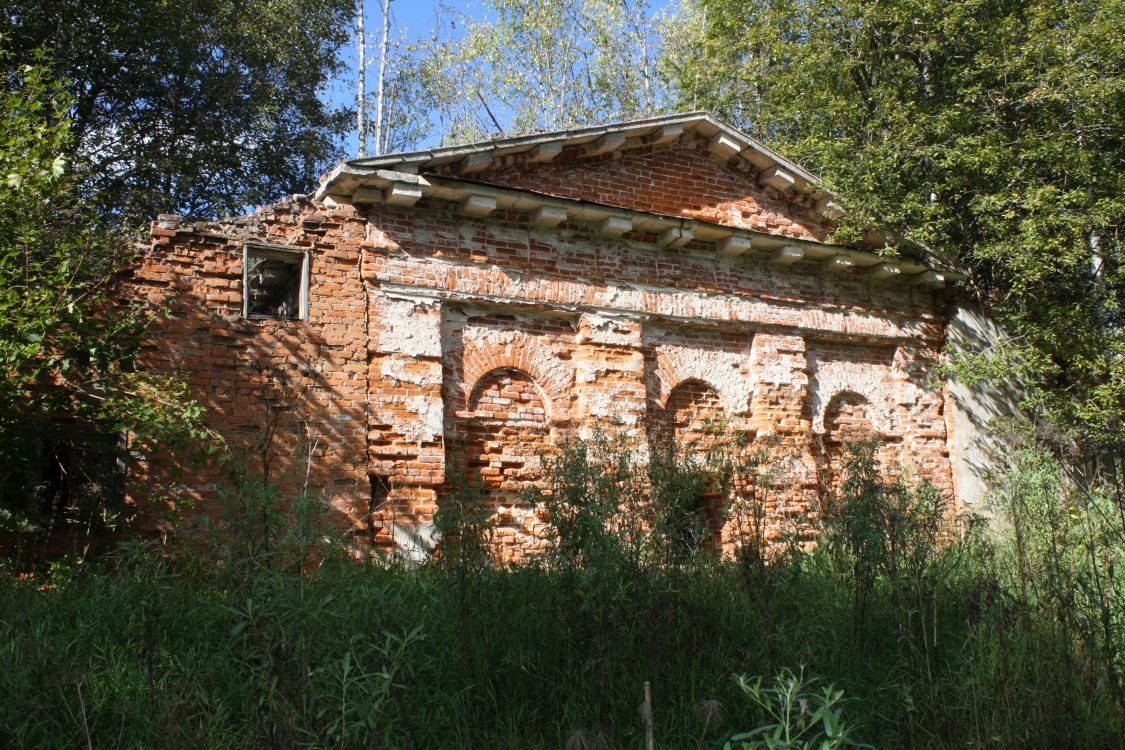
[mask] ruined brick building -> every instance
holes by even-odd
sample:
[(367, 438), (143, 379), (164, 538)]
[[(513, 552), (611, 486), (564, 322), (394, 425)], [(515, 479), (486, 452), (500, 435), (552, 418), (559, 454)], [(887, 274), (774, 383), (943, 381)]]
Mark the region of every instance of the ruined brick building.
[[(145, 357), (151, 367), (184, 374), (217, 431), (252, 461), (266, 461), (273, 476), (320, 490), (342, 531), (409, 550), (429, 544), (429, 524), (458, 454), (485, 481), (502, 545), (519, 550), (541, 545), (539, 510), (522, 503), (521, 490), (540, 479), (540, 457), (566, 434), (587, 434), (596, 426), (627, 431), (640, 445), (659, 431), (690, 451), (707, 419), (722, 420), (754, 441), (773, 440), (781, 470), (771, 509), (779, 517), (812, 513), (842, 445), (855, 434), (877, 435), (886, 464), (930, 480), (954, 497), (953, 437), (949, 392), (933, 375), (945, 342), (955, 270), (921, 250), (885, 262), (874, 252), (883, 242), (845, 247), (825, 243), (842, 210), (806, 170), (706, 114), (696, 113), (341, 162), (311, 196), (297, 196), (233, 220), (205, 224), (162, 215), (127, 285), (131, 294), (170, 304), (173, 315), (154, 324)], [(215, 500), (215, 471), (199, 466), (178, 475), (179, 491), (197, 495), (205, 511)], [(166, 473), (158, 458), (137, 472)]]

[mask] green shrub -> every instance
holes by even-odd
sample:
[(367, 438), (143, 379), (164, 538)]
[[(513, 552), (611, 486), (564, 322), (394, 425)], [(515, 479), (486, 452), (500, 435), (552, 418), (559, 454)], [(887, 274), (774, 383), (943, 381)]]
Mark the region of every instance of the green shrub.
[(724, 750), (836, 750), (850, 747), (871, 748), (852, 739), (852, 728), (843, 718), (843, 692), (829, 685), (818, 690), (813, 688), (817, 680), (783, 669), (770, 684), (763, 685), (761, 676), (753, 678), (737, 677), (739, 687), (764, 714), (765, 722), (751, 731), (736, 733), (724, 746)]
[[(775, 741), (831, 743), (861, 739), (878, 748), (1120, 748), (1121, 715), (1112, 681), (1121, 670), (1121, 527), (1111, 487), (1089, 497), (1075, 494), (1050, 456), (1025, 445), (997, 486), (1005, 531), (992, 539), (973, 525), (953, 523), (927, 486), (883, 481), (865, 468), (863, 447), (815, 549), (794, 548), (756, 563), (722, 560), (703, 549), (691, 555), (662, 553), (667, 536), (654, 530), (648, 469), (634, 461), (599, 474), (613, 442), (598, 446), (575, 444), (545, 491), (576, 507), (560, 507), (557, 523), (570, 542), (541, 558), (501, 568), (488, 555), (489, 522), (478, 487), (467, 483), (439, 513), (442, 551), (429, 564), (408, 566), (389, 559), (357, 561), (328, 542), (314, 495), (290, 497), (249, 474), (226, 490), (227, 517), (214, 520), (214, 547), (168, 560), (149, 544), (126, 544), (114, 558), (76, 566), (52, 581), (0, 580), (0, 747), (558, 748), (570, 741), (588, 746), (642, 747), (646, 728), (637, 709), (646, 681), (651, 684), (653, 732), (660, 748), (767, 747)], [(734, 680), (740, 674), (777, 675), (772, 681)], [(752, 472), (745, 453), (738, 471)]]

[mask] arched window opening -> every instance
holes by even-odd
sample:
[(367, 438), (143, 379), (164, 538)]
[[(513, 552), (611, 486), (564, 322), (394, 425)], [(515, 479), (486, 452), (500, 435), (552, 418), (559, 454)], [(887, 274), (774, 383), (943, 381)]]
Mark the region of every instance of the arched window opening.
[(835, 395), (826, 406), (824, 416), (824, 430), (821, 449), (822, 453), (820, 485), (822, 500), (828, 502), (838, 495), (846, 478), (845, 471), (850, 447), (863, 442), (880, 440), (871, 417), (871, 404), (864, 396), (846, 390)]
[(653, 490), (659, 494), (664, 507), (665, 535), (672, 544), (688, 552), (717, 544), (723, 523), (722, 514), (725, 499), (708, 473), (709, 455), (724, 428), (726, 413), (720, 397), (713, 387), (701, 380), (691, 379), (678, 384), (670, 393), (663, 409), (659, 410), (651, 424)]

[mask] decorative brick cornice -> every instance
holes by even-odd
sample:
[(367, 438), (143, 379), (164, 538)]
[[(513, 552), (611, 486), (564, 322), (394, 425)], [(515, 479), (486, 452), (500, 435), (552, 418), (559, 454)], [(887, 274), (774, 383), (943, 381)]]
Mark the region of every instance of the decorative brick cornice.
[(329, 208), (348, 203), (356, 205), (405, 205), (397, 196), (414, 195), (458, 204), (461, 214), (482, 219), (498, 208), (528, 215), (530, 223), (542, 227), (554, 227), (565, 221), (592, 224), (602, 235), (623, 236), (630, 233), (633, 241), (647, 241), (657, 248), (682, 248), (691, 243), (709, 243), (719, 255), (731, 257), (758, 250), (776, 264), (788, 265), (801, 261), (819, 262), (826, 271), (874, 270), (868, 277), (875, 281), (899, 282), (937, 288), (964, 278), (963, 274), (933, 257), (900, 257), (888, 261), (873, 251), (789, 238), (695, 219), (659, 214), (588, 201), (557, 197), (522, 189), (480, 183), (465, 179), (428, 175), (424, 176), (377, 169), (355, 172), (355, 182), (338, 182), (337, 187), (349, 186), (354, 190), (350, 195), (326, 193), (317, 197)]

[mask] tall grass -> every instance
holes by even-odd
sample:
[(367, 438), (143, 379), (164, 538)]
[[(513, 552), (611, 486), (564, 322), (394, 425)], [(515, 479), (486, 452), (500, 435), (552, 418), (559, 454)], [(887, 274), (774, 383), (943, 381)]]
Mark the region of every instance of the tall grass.
[(884, 748), (1121, 748), (1125, 708), (1121, 701), (1125, 532), (1109, 492), (1075, 496), (1049, 453), (1028, 445), (1013, 452), (1010, 472), (996, 483), (1001, 535), (951, 517), (932, 488), (881, 479), (869, 448), (857, 446), (814, 550), (793, 546), (768, 555), (752, 543), (738, 561), (721, 561), (704, 543), (685, 551), (684, 492), (716, 482), (715, 466), (639, 464), (622, 447), (576, 443), (559, 453), (543, 498), (556, 540), (551, 553), (518, 565), (500, 566), (489, 557), (489, 528), (478, 486), (459, 486), (438, 514), (444, 542), (433, 562), (413, 568), (382, 560), (357, 561), (324, 540), (316, 497), (282, 498), (274, 487), (244, 475), (225, 500), (231, 514), (215, 521), (215, 544), (199, 553), (166, 559), (143, 543), (128, 543), (113, 557), (48, 582), (0, 579), (0, 747), (475, 748), (644, 747), (645, 725), (639, 708), (650, 683), (653, 733), (661, 748), (783, 747), (765, 744), (784, 723), (789, 736), (810, 736), (812, 721), (845, 721), (848, 741)]

